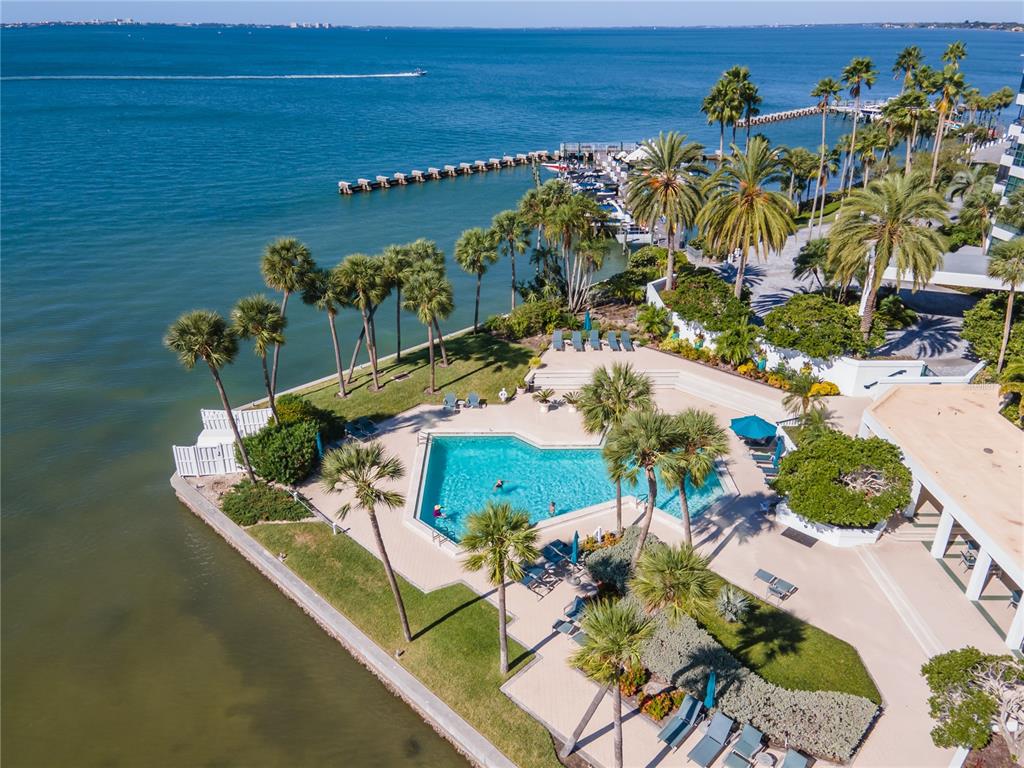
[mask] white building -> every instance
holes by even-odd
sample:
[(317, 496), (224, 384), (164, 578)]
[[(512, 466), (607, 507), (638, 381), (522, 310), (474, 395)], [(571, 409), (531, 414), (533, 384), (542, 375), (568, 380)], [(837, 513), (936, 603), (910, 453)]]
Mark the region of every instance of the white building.
[[(1023, 79), (1015, 101), (1018, 113), (1008, 130), (1009, 146), (1000, 159), (993, 191), (1001, 195), (1003, 202), (1016, 189), (1024, 185), (1024, 86), (1024, 85)], [(1007, 241), (1020, 236), (1021, 231), (1005, 223), (999, 223), (998, 216), (991, 233), (993, 241)]]

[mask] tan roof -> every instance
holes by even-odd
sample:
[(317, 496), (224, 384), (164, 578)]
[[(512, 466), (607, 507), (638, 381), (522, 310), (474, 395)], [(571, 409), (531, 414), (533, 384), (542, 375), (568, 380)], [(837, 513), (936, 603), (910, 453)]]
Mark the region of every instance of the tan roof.
[(998, 413), (999, 395), (996, 385), (965, 385), (944, 384), (935, 386), (913, 385), (896, 386), (869, 409), (906, 454), (931, 475), (944, 491), (1020, 565), (1024, 562), (1024, 434)]

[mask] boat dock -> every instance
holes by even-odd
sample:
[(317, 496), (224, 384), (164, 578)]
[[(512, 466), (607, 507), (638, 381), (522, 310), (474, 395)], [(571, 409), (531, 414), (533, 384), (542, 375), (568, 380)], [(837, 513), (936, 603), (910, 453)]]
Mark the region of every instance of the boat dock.
[[(749, 125), (752, 127), (821, 114), (817, 104), (805, 107), (759, 115), (749, 119)], [(889, 99), (867, 100), (860, 102), (860, 116), (870, 121), (880, 116), (882, 108), (888, 103)], [(830, 105), (827, 110), (832, 114), (847, 115), (852, 115), (855, 109), (854, 101), (848, 101), (843, 103)], [(741, 119), (736, 122), (737, 128), (746, 128), (748, 124), (747, 119)]]
[(390, 176), (378, 175), (373, 178), (357, 178), (355, 183), (343, 180), (338, 182), (338, 192), (342, 195), (348, 195), (410, 184), (469, 175), (560, 158), (559, 152), (552, 153), (547, 150), (537, 150), (532, 152), (490, 158), (486, 161), (476, 160), (471, 163), (447, 164), (440, 167), (428, 167), (425, 171), (415, 168), (408, 173), (396, 172)]

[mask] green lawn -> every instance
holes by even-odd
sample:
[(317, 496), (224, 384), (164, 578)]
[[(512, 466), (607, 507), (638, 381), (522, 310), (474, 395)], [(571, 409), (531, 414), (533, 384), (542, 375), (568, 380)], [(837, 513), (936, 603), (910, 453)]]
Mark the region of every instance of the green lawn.
[[(798, 227), (802, 229), (807, 226), (810, 216), (810, 210), (795, 217), (795, 221)], [(838, 210), (841, 205), (841, 201), (834, 201), (825, 205), (824, 213), (826, 217)], [(815, 211), (815, 222), (821, 216), (820, 209)]]
[[(735, 656), (768, 681), (789, 689), (835, 691), (860, 695), (880, 705), (880, 694), (853, 646), (750, 594), (752, 608), (741, 622), (729, 623), (719, 616), (713, 607), (697, 614), (696, 618), (712, 636)], [(717, 577), (715, 592), (727, 582)]]
[(436, 371), (436, 394), (426, 394), (430, 372), (427, 349), (422, 349), (403, 356), (401, 363), (396, 364), (392, 358), (382, 364), (379, 372), (382, 389), (378, 392), (371, 391), (372, 377), (368, 366), (358, 370), (349, 390), (349, 396), (343, 399), (336, 397), (337, 380), (300, 392), (317, 406), (331, 410), (347, 419), (364, 416), (374, 419), (388, 418), (423, 402), (440, 404), (445, 393), (454, 392), (463, 400), (469, 392), (477, 392), (485, 401), (498, 402), (498, 392), (503, 388), (514, 394), (516, 384), (523, 379), (528, 369), (528, 361), (534, 354), (529, 348), (497, 339), (483, 332), (446, 339), (450, 366), (443, 367), (438, 352)]
[[(405, 644), (384, 570), (377, 559), (346, 535), (333, 536), (325, 525), (308, 523), (260, 524), (247, 531), (270, 552), (287, 552), (286, 565), (389, 653), (404, 648), (401, 663), (520, 767), (559, 768), (549, 734), (540, 724), (521, 710), (498, 689), (504, 681), (498, 670), (497, 612), (490, 604), (464, 585), (456, 585), (425, 594), (398, 577), (414, 637), (412, 644)], [(513, 674), (532, 658), (510, 638), (509, 651)]]

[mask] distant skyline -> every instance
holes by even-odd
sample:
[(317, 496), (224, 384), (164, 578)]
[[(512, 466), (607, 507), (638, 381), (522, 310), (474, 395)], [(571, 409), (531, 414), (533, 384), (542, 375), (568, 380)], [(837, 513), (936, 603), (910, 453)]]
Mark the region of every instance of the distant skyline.
[(563, 2), (487, 0), (379, 0), (375, 2), (248, 2), (244, 0), (221, 0), (216, 2), (145, 0), (135, 2), (78, 0), (55, 2), (48, 0), (17, 0), (0, 3), (0, 19), (6, 23), (54, 20), (77, 21), (96, 19), (129, 18), (143, 22), (243, 23), (274, 24), (325, 22), (338, 25), (367, 26), (458, 27), (500, 27), (729, 26), (906, 22), (1022, 21), (1024, 5), (1019, 2), (991, 1), (930, 2), (926, 0), (861, 0), (855, 3), (823, 2), (812, 0), (750, 0), (623, 2), (604, 0), (588, 2)]

